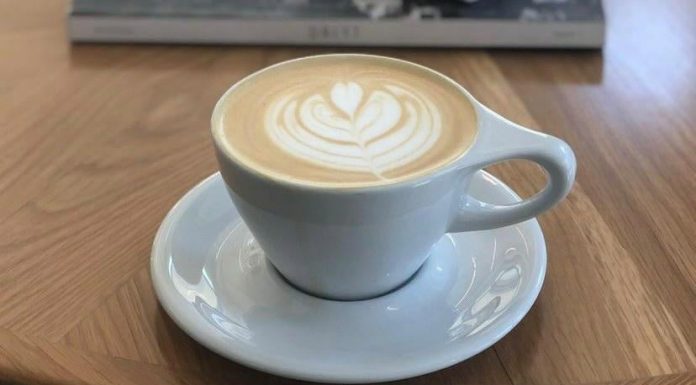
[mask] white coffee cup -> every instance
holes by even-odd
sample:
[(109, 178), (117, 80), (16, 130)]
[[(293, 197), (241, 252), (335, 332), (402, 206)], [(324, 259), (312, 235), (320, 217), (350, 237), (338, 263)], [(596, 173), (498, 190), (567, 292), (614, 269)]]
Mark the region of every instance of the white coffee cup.
[[(478, 133), (472, 146), (461, 158), (428, 174), (392, 184), (347, 189), (320, 187), (274, 179), (236, 160), (229, 153), (217, 128), (221, 123), (223, 101), (236, 90), (233, 85), (219, 100), (212, 115), (213, 137), (221, 173), (233, 202), (270, 261), (289, 282), (308, 293), (327, 298), (341, 300), (365, 299), (386, 293), (400, 286), (414, 275), (427, 258), (431, 248), (445, 233), (489, 229), (517, 223), (538, 215), (563, 199), (572, 187), (576, 166), (575, 157), (570, 147), (560, 139), (522, 127), (500, 116), (480, 103), (460, 85), (463, 103), (471, 103), (477, 114)], [(497, 205), (480, 201), (466, 195), (472, 174), (486, 166), (510, 159), (526, 159), (536, 162), (546, 170), (549, 181), (544, 189), (532, 197), (511, 205)], [(435, 71), (419, 66), (423, 71)]]

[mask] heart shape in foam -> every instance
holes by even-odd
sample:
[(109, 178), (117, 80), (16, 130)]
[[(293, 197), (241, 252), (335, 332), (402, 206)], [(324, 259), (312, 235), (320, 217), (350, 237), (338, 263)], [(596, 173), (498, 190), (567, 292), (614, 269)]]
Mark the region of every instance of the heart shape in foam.
[(356, 82), (350, 82), (346, 83), (336, 83), (332, 88), (330, 93), (331, 99), (335, 106), (348, 115), (352, 119), (354, 116), (357, 108), (362, 100), (363, 94), (363, 89)]

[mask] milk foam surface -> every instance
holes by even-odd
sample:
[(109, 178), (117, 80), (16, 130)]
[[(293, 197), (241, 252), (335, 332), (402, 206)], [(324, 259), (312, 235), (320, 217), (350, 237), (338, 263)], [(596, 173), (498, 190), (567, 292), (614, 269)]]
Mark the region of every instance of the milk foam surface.
[(366, 186), (392, 183), (425, 173), (450, 162), (464, 153), (472, 143), (476, 134), (476, 115), (470, 103), (457, 87), (445, 78), (409, 63), (376, 57), (356, 55), (327, 55), (290, 62), (263, 71), (244, 80), (223, 101), (219, 132), (232, 156), (246, 165), (272, 177), (303, 183), (332, 186)]

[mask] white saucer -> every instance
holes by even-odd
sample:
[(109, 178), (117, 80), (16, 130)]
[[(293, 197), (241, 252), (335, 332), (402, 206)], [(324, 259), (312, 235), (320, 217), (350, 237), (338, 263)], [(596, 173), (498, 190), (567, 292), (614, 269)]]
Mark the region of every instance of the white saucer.
[[(396, 380), (430, 372), (453, 365), (486, 349), (510, 331), (530, 309), (541, 288), (546, 266), (546, 251), (542, 232), (536, 220), (495, 230), (447, 235), (436, 245), (430, 258), (409, 283), (390, 294), (366, 301), (338, 302), (312, 297), (291, 287), (267, 261), (228, 197), (220, 174), (214, 174), (189, 191), (169, 212), (155, 237), (151, 260), (151, 271), (155, 289), (163, 308), (185, 332), (202, 344), (221, 355), (248, 366), (279, 375), (303, 380), (350, 383)], [(520, 199), (508, 187), (490, 175), (480, 171), (471, 184), (471, 194), (482, 200), (497, 203), (510, 203)]]

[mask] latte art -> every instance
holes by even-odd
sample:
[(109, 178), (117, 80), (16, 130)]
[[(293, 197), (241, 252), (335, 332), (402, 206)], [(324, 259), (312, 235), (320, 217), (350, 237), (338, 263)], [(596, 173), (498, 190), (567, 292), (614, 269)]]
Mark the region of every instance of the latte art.
[(253, 170), (273, 178), (298, 183), (332, 187), (357, 187), (392, 183), (423, 174), (449, 163), (466, 152), (476, 136), (476, 116), (472, 104), (452, 81), (421, 67), (402, 61), (364, 55), (327, 55), (286, 62), (250, 76), (228, 91), (216, 108), (213, 119), (213, 134), (229, 156)]
[(279, 148), (294, 156), (324, 167), (357, 172), (369, 172), (381, 179), (387, 179), (384, 173), (412, 162), (428, 151), (438, 139), (441, 129), (441, 120), (436, 106), (418, 93), (401, 85), (388, 84), (367, 92), (360, 84), (351, 81), (345, 83), (339, 82), (332, 84), (327, 98), (321, 91), (307, 95), (300, 93), (286, 95), (271, 102), (265, 117), (265, 128), (269, 136)]

